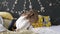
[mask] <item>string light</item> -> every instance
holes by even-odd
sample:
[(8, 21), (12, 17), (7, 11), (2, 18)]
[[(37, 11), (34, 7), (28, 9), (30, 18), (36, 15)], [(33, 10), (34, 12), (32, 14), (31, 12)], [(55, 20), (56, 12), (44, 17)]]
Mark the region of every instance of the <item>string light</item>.
[[(41, 12), (44, 11), (44, 8), (41, 3), (40, 0), (38, 0), (38, 2), (41, 8), (40, 11), (38, 10), (39, 13), (41, 10)], [(5, 2), (1, 3), (5, 5), (3, 6), (7, 6), (7, 11), (9, 11), (10, 10), (7, 5), (8, 5), (8, 2), (5, 0)], [(14, 8), (17, 3), (18, 0), (15, 0), (15, 1), (12, 7), (11, 12), (12, 12)], [(26, 0), (23, 1), (25, 1), (23, 7), (24, 5), (23, 10), (24, 12), (26, 8)], [(29, 3), (29, 9), (33, 9), (32, 8), (31, 0), (29, 0), (30, 5)], [(51, 6), (51, 2), (49, 5)]]
[(12, 13), (15, 13), (13, 12), (15, 11), (11, 10)]
[(21, 13), (19, 10), (18, 12), (19, 16)]
[(45, 9), (42, 5), (40, 1), (41, 0), (38, 0), (38, 2), (41, 8), (40, 11), (38, 10), (39, 13), (41, 10), (41, 12), (45, 12), (45, 10), (43, 9)]
[[(12, 7), (11, 12), (14, 13), (13, 11), (15, 7), (16, 3), (17, 5), (18, 0), (15, 0), (15, 1)], [(18, 13), (17, 11), (16, 13)]]
[(25, 0), (23, 6), (23, 10), (25, 13), (26, 5), (26, 0)]
[(18, 13), (17, 10), (16, 13)]
[(29, 4), (29, 9), (33, 9), (32, 8), (31, 0), (29, 0), (30, 6)]
[(9, 11), (11, 9), (7, 8), (6, 10)]
[(52, 3), (50, 3), (49, 6), (52, 6)]
[(38, 14), (40, 12), (38, 9)]

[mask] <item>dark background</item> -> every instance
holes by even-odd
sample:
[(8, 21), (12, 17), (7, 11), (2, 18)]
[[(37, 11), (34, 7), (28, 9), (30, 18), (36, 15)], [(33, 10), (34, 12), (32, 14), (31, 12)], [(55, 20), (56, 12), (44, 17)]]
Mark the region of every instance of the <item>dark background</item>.
[[(49, 15), (51, 19), (52, 24), (55, 25), (60, 25), (60, 0), (40, 0), (43, 6), (44, 8), (45, 6), (45, 12), (41, 12), (38, 14), (43, 15)], [(18, 0), (18, 2), (15, 6), (13, 10), (14, 13), (11, 12), (12, 6), (14, 4), (15, 0), (7, 0), (8, 4), (8, 7), (10, 10), (6, 12), (10, 12), (13, 16), (14, 18), (18, 18), (20, 16), (19, 13), (19, 12), (23, 10), (23, 8), (24, 0)], [(37, 9), (35, 10), (40, 10), (41, 7), (39, 5), (37, 0), (31, 0), (33, 8)], [(1, 3), (5, 1), (6, 0), (0, 0), (0, 11), (6, 11), (7, 7), (2, 5)], [(25, 2), (27, 2), (26, 6), (27, 10), (30, 9), (28, 8), (29, 4), (28, 0)], [(49, 6), (50, 3), (52, 3), (52, 6)], [(16, 14), (16, 12), (17, 12), (17, 13)]]

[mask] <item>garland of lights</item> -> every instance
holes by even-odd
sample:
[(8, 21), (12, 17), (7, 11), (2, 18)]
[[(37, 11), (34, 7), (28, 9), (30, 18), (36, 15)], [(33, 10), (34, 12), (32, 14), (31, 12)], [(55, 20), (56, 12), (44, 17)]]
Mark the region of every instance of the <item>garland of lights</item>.
[(30, 6), (29, 4), (29, 9), (33, 9), (32, 8), (31, 0), (29, 0)]
[[(13, 10), (15, 6), (16, 5), (18, 0), (15, 0), (15, 1), (11, 10), (12, 13), (14, 13)], [(16, 12), (17, 14), (17, 11)]]
[(24, 12), (26, 8), (26, 0), (24, 1), (23, 10)]
[(42, 5), (40, 1), (41, 0), (37, 0), (41, 8), (40, 11), (38, 10), (39, 13), (41, 10), (41, 12), (45, 12), (45, 10), (43, 9), (45, 9)]
[[(41, 8), (40, 11), (38, 9), (38, 13), (39, 12), (41, 11), (42, 12), (46, 11), (43, 9), (45, 9), (42, 5), (40, 1), (41, 0), (37, 0)], [(15, 1), (11, 10), (12, 13), (14, 13), (13, 8), (14, 10), (15, 5), (16, 5), (18, 0), (15, 0)], [(10, 10), (7, 5), (8, 5), (8, 1), (7, 3), (6, 0), (4, 0), (6, 1), (1, 4), (5, 4), (3, 5), (7, 7), (7, 11), (9, 11)], [(26, 2), (27, 4), (26, 0), (24, 0), (23, 9), (24, 12), (26, 8)], [(33, 9), (32, 8), (31, 0), (29, 0), (30, 5), (29, 3), (29, 9)], [(21, 14), (22, 10), (21, 12), (18, 12), (20, 14)], [(17, 14), (17, 10), (16, 12)]]

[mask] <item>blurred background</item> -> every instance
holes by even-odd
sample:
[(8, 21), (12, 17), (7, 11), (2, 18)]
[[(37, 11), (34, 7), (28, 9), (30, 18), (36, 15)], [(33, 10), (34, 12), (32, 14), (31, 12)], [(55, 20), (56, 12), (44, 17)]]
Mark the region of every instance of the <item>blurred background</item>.
[[(41, 0), (39, 1), (39, 0), (31, 0), (31, 5), (32, 5), (32, 8), (36, 9), (36, 10), (38, 10), (38, 11), (40, 15), (46, 16), (47, 15), (47, 16), (50, 16), (51, 19), (52, 25), (60, 25), (60, 0)], [(27, 10), (29, 10), (29, 5), (30, 5), (30, 3), (29, 0), (0, 0), (0, 12), (4, 12), (5, 11), (11, 13), (13, 15), (14, 18), (18, 18), (20, 16), (21, 13), (24, 10), (24, 4), (25, 4), (25, 7)], [(26, 2), (24, 3), (24, 2)], [(26, 4), (25, 3), (26, 3)]]

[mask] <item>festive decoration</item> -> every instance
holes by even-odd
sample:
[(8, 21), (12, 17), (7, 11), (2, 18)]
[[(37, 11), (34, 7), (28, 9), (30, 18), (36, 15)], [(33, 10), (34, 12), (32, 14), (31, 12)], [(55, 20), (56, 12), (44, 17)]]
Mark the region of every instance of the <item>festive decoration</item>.
[(7, 0), (6, 0), (2, 2), (1, 1), (2, 6), (6, 7), (6, 10), (9, 11), (8, 4)]
[(29, 9), (33, 9), (32, 8), (31, 0), (29, 0), (30, 6), (29, 4)]
[(41, 10), (41, 12), (45, 12), (45, 10), (43, 9), (45, 9), (40, 1), (41, 0), (37, 0), (41, 8), (40, 11), (38, 10), (39, 13)]
[(2, 2), (3, 6), (7, 6), (8, 4), (9, 3), (5, 0), (6, 1)]
[(23, 12), (24, 10), (25, 12), (26, 6), (26, 0), (24, 2)]
[[(16, 5), (18, 0), (15, 0), (15, 1), (11, 10), (12, 14), (13, 13), (15, 12), (13, 11), (15, 7), (15, 5)], [(16, 11), (16, 13), (17, 13), (17, 12)]]

